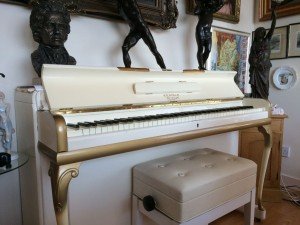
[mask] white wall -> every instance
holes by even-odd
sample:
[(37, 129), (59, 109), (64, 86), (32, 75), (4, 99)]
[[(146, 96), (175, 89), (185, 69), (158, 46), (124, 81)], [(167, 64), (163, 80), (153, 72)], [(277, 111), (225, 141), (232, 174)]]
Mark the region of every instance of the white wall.
[[(300, 93), (300, 85), (299, 80), (294, 87), (288, 90), (280, 90), (276, 89), (272, 82), (273, 73), (278, 67), (285, 66), (289, 66), (295, 69), (298, 75), (298, 81), (300, 74), (300, 58), (290, 58), (288, 59), (276, 60), (272, 60), (272, 67), (270, 73), (270, 92), (269, 99), (272, 104), (277, 104), (283, 108), (288, 116), (288, 119), (285, 120), (284, 136), (283, 145), (291, 147), (291, 154), (290, 158), (282, 158), (282, 172), (283, 174), (300, 180), (300, 142), (299, 135), (300, 119), (299, 115), (300, 109), (299, 99)], [(293, 16), (278, 18), (277, 21), (276, 27), (285, 26), (294, 23), (300, 23), (300, 15)], [(271, 23), (270, 21), (264, 22), (258, 22), (258, 15), (255, 19), (255, 27), (262, 27), (269, 28)], [(258, 0), (256, 6), (258, 9)]]
[[(19, 6), (0, 3), (0, 71), (8, 76), (0, 81), (0, 90), (5, 92), (7, 101), (12, 105), (12, 113), (14, 111), (14, 89), (18, 86), (31, 84), (32, 77), (36, 76), (31, 64), (30, 55), (37, 47), (32, 38), (29, 26), (29, 17), (30, 13), (29, 9)], [(66, 47), (70, 54), (76, 58), (79, 65), (98, 66), (102, 67), (107, 66), (123, 66), (122, 62), (121, 45), (128, 31), (128, 25), (119, 22), (78, 16), (73, 16), (71, 24), (71, 33), (67, 42)], [(163, 31), (156, 28), (151, 29), (158, 48), (163, 57), (168, 68), (175, 69), (197, 68), (196, 51), (197, 49), (194, 34), (197, 21), (196, 17), (185, 14), (185, 1), (181, 0), (178, 4), (180, 14), (177, 25), (177, 29)], [(1, 202), (6, 200), (15, 203), (10, 210), (0, 211), (0, 218), (7, 218), (6, 222), (0, 221), (0, 225), (20, 225), (20, 216), (19, 193), (17, 189), (13, 194), (5, 194), (5, 190), (2, 189), (4, 183), (14, 186), (18, 183), (18, 178), (17, 174), (10, 174), (4, 177), (0, 177), (0, 196)], [(213, 22), (215, 26), (223, 27), (237, 30), (245, 32), (251, 32), (254, 28), (254, 1), (242, 0), (241, 16), (241, 20), (239, 24), (233, 24), (217, 21)], [(134, 67), (143, 67), (158, 68), (154, 58), (143, 42), (141, 40), (136, 47), (131, 50), (132, 59)], [(237, 133), (225, 135), (235, 146), (233, 152), (237, 152)], [(15, 127), (15, 120), (14, 113), (10, 116)], [(207, 139), (213, 144), (219, 140), (215, 139)], [(14, 139), (13, 148), (16, 148), (16, 140), (14, 134)], [(10, 221), (9, 218), (16, 218)]]

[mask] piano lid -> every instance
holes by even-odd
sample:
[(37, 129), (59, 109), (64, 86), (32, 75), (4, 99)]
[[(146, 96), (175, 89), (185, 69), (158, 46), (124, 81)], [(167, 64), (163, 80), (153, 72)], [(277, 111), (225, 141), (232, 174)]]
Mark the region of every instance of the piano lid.
[(109, 107), (128, 105), (136, 105), (179, 102), (210, 100), (230, 99), (243, 97), (243, 94), (236, 85), (234, 81), (234, 76), (237, 72), (213, 71), (186, 72), (180, 71), (147, 71), (139, 70), (135, 71), (125, 70), (121, 70), (117, 68), (100, 68), (59, 65), (44, 65), (42, 71), (42, 81), (46, 94), (50, 109), (52, 111), (71, 108), (76, 109), (81, 109)]

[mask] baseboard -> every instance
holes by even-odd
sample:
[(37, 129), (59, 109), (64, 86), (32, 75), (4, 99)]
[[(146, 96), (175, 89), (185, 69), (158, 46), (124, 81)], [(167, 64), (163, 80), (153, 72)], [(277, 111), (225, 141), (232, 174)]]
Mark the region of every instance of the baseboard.
[(282, 184), (283, 183), (287, 186), (295, 185), (300, 186), (300, 179), (298, 178), (291, 177), (287, 175), (283, 174), (281, 176), (282, 179), (281, 180)]

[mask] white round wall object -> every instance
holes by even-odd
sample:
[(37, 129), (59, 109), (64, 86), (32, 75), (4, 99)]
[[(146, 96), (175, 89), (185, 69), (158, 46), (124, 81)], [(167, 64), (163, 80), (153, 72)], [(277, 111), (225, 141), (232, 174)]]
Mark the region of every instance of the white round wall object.
[(289, 88), (293, 87), (296, 82), (297, 78), (296, 72), (293, 68), (286, 66), (282, 67), (278, 67), (280, 68), (276, 69), (273, 75), (273, 82), (276, 88), (283, 90), (289, 89)]

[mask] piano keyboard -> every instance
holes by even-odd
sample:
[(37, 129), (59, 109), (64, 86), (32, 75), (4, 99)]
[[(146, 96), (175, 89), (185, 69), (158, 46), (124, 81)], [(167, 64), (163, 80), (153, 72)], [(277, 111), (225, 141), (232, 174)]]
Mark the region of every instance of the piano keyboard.
[(261, 112), (265, 111), (265, 108), (255, 108), (252, 106), (236, 106), (232, 107), (220, 108), (211, 109), (180, 112), (172, 113), (141, 116), (123, 118), (119, 118), (103, 120), (92, 120), (75, 123), (67, 123), (67, 137), (74, 137), (90, 135), (101, 134), (137, 129), (146, 128), (176, 124), (185, 123), (187, 122), (198, 121), (215, 118), (219, 118), (233, 116), (238, 116), (252, 114)]

